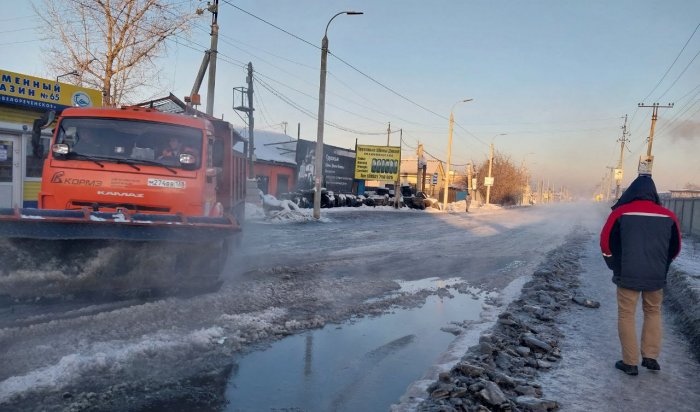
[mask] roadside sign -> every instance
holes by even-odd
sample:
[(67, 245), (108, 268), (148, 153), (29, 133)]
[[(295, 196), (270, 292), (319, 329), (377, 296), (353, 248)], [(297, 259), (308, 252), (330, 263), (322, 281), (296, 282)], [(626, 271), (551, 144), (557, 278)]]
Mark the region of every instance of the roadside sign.
[(617, 169), (614, 169), (614, 179), (617, 181), (621, 181), (623, 178), (623, 169), (619, 168), (615, 168)]
[(438, 177), (439, 177), (437, 172), (434, 172), (432, 176), (432, 185), (437, 185), (438, 181)]
[(401, 148), (397, 146), (388, 146), (356, 145), (355, 171), (354, 175), (355, 179), (364, 180), (384, 180), (395, 181), (399, 179), (401, 156)]
[(472, 178), (472, 189), (475, 190), (476, 190), (478, 181), (477, 178)]
[(640, 158), (638, 169), (638, 174), (643, 175), (650, 175), (652, 174), (653, 162), (654, 158), (653, 156), (649, 156), (642, 155)]
[(484, 180), (484, 186), (493, 186), (494, 182), (494, 177), (485, 177)]

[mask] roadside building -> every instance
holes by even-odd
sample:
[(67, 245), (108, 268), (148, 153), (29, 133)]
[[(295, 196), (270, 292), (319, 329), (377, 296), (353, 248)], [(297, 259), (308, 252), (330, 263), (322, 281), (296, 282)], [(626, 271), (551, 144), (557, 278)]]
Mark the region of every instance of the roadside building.
[[(444, 184), (444, 168), (441, 161), (433, 159), (427, 159), (426, 164), (425, 173), (422, 173), (424, 193), (434, 197), (438, 196), (442, 189)], [(418, 183), (418, 162), (417, 158), (409, 158), (407, 159), (401, 159), (400, 174), (401, 184), (410, 186), (420, 192), (420, 186)]]
[[(264, 194), (269, 194), (279, 197), (283, 193), (287, 193), (293, 190), (296, 184), (297, 169), (296, 156), (297, 141), (284, 133), (262, 130), (254, 130), (254, 142), (255, 146), (254, 173), (258, 187)], [(247, 129), (239, 131), (243, 136), (247, 136)]]
[(44, 158), (49, 148), (49, 142), (51, 135), (51, 128), (43, 129), (41, 136), (44, 150), (42, 158), (34, 156), (31, 141), (33, 123), (47, 112), (54, 110), (57, 114), (65, 108), (74, 106), (85, 107), (102, 107), (102, 95), (100, 91), (81, 87), (48, 79), (40, 78), (0, 69), (0, 207), (36, 207), (37, 204)]

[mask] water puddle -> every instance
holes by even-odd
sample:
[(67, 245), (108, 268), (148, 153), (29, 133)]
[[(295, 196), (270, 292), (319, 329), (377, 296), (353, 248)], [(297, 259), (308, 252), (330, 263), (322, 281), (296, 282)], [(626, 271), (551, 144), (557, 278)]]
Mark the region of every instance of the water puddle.
[[(453, 298), (430, 296), (422, 307), (397, 311), (380, 317), (355, 319), (340, 325), (329, 324), (323, 328), (277, 341), (266, 350), (252, 353), (240, 359), (226, 388), (226, 397), (229, 402), (226, 412), (267, 411), (273, 412), (290, 411), (385, 411), (403, 395), (409, 384), (420, 378), (454, 339), (454, 335), (441, 331), (441, 327), (466, 320), (477, 320), (482, 307), (483, 296), (476, 297), (473, 290), (464, 294), (450, 288)], [(401, 282), (402, 291), (416, 291), (421, 289), (443, 287), (454, 282), (436, 279), (426, 279), (413, 282)]]

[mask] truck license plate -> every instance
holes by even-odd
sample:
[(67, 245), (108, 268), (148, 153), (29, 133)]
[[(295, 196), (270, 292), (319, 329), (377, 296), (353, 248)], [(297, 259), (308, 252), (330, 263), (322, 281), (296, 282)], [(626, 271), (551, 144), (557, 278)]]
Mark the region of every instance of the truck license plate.
[(185, 181), (173, 180), (160, 179), (154, 178), (149, 178), (147, 184), (148, 186), (155, 187), (173, 188), (180, 189), (184, 189), (186, 185)]

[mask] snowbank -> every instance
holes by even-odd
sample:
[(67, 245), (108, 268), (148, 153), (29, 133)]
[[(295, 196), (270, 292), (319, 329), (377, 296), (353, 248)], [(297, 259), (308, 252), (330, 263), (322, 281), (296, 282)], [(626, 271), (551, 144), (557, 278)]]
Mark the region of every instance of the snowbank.
[(696, 243), (690, 239), (685, 239), (680, 256), (676, 260), (669, 271), (666, 292), (667, 299), (673, 308), (678, 314), (679, 321), (685, 334), (690, 342), (690, 346), (696, 358), (700, 361), (700, 262), (696, 250)]

